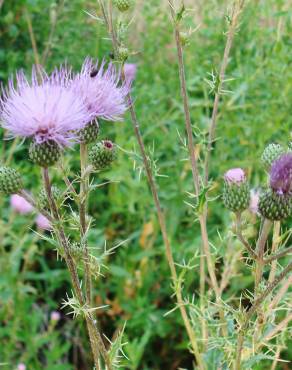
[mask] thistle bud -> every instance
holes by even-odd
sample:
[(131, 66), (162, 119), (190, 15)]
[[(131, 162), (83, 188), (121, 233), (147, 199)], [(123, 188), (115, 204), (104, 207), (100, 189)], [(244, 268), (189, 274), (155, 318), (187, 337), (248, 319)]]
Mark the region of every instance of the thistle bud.
[(4, 166), (0, 167), (0, 193), (5, 193), (3, 194), (9, 195), (17, 193), (23, 188), (21, 177), (19, 173), (15, 169), (8, 167)]
[(278, 159), (279, 157), (285, 153), (285, 149), (279, 144), (271, 143), (265, 149), (262, 155), (261, 160), (265, 168), (268, 170), (270, 169), (274, 161)]
[(189, 35), (190, 37), (189, 33), (184, 32), (180, 32), (179, 37), (180, 37), (180, 41), (182, 46), (188, 46), (190, 43), (190, 39)]
[(97, 121), (98, 120), (94, 120), (89, 123), (82, 129), (78, 132), (78, 136), (81, 143), (88, 144), (93, 143), (96, 141), (99, 134), (99, 125)]
[(118, 10), (122, 12), (127, 12), (125, 11), (129, 10), (132, 5), (132, 0), (114, 0), (114, 4), (118, 9)]
[(29, 149), (29, 155), (30, 159), (33, 163), (37, 164), (42, 167), (49, 167), (56, 163), (59, 159), (61, 155), (61, 151), (60, 147), (55, 141), (49, 140), (42, 143), (36, 143), (35, 141), (31, 142)]
[(80, 260), (84, 254), (84, 244), (76, 242), (72, 242), (74, 243), (70, 243), (69, 247), (69, 251), (72, 257), (76, 259), (76, 260)]
[(245, 172), (240, 168), (234, 168), (236, 169), (231, 169), (225, 173), (224, 178), (225, 181), (223, 195), (223, 200), (226, 207), (230, 210), (236, 213), (243, 211), (249, 207), (250, 199), (250, 193), (249, 186), (246, 180)]
[(117, 53), (117, 60), (123, 63), (128, 59), (129, 55), (129, 50), (125, 47), (119, 47)]
[[(42, 189), (39, 195), (38, 200), (39, 207), (42, 209), (48, 209), (50, 208), (49, 203), (47, 196), (47, 194), (45, 189)], [(58, 187), (54, 186), (53, 185), (51, 189), (52, 195), (52, 196), (55, 202), (58, 203), (60, 202), (62, 197), (62, 193), (60, 189)]]
[(260, 195), (259, 204), (259, 212), (263, 217), (272, 221), (278, 221), (283, 220), (287, 218), (291, 215), (292, 207), (292, 201), (290, 196), (286, 194), (279, 194), (271, 189), (265, 191)]
[(112, 162), (116, 159), (117, 155), (117, 149), (115, 144), (108, 140), (104, 140), (100, 142), (93, 146), (89, 153), (89, 160), (96, 170), (99, 170), (104, 169), (110, 166)]

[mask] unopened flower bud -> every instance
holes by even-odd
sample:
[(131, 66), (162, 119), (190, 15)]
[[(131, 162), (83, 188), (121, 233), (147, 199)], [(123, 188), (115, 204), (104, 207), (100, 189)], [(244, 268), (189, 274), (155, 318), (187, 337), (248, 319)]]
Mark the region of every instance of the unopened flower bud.
[(19, 173), (14, 169), (9, 167), (3, 166), (1, 167), (0, 168), (0, 193), (5, 193), (3, 194), (9, 195), (17, 193), (23, 188), (21, 177)]
[(118, 9), (118, 10), (122, 12), (127, 12), (125, 11), (129, 10), (132, 5), (132, 0), (114, 0), (114, 4)]
[(72, 257), (76, 259), (77, 261), (81, 259), (84, 254), (85, 247), (84, 244), (76, 242), (72, 242), (74, 243), (70, 243), (69, 248), (70, 253)]
[(129, 56), (129, 52), (128, 48), (124, 47), (119, 47), (117, 53), (117, 60), (121, 62), (125, 62), (128, 58)]
[(30, 159), (33, 163), (37, 164), (42, 167), (49, 167), (55, 164), (59, 159), (61, 155), (61, 151), (60, 147), (55, 141), (49, 140), (42, 143), (37, 143), (34, 141), (30, 144), (29, 151), (29, 155)]
[(98, 120), (94, 120), (89, 123), (82, 129), (78, 132), (78, 137), (81, 143), (88, 144), (93, 143), (97, 140), (99, 133), (99, 125), (97, 121)]
[(189, 37), (190, 35), (188, 33), (184, 32), (180, 32), (179, 37), (180, 37), (180, 41), (183, 47), (184, 46), (188, 46), (190, 42), (190, 37)]
[(93, 146), (89, 153), (89, 158), (91, 163), (96, 170), (99, 170), (104, 169), (110, 166), (112, 162), (116, 159), (117, 155), (117, 149), (115, 144), (108, 140), (104, 140), (94, 145), (96, 146)]
[(278, 159), (281, 155), (285, 153), (285, 149), (279, 144), (271, 143), (265, 149), (262, 155), (261, 160), (265, 168), (268, 170), (270, 169), (274, 161)]
[(249, 188), (244, 171), (240, 168), (234, 168), (226, 172), (224, 176), (225, 184), (224, 183), (223, 199), (225, 206), (230, 210), (236, 213), (241, 212), (248, 208), (250, 201), (250, 192)]

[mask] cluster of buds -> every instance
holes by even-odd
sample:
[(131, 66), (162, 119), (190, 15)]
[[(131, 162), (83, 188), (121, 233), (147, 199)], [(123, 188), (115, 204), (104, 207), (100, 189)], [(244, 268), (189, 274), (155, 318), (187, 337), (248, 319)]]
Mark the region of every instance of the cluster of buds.
[(224, 178), (225, 182), (223, 196), (223, 200), (226, 207), (230, 210), (236, 213), (240, 213), (247, 209), (249, 205), (252, 206), (252, 211), (258, 213), (263, 217), (272, 221), (278, 221), (286, 219), (290, 217), (292, 213), (292, 154), (290, 150), (286, 151), (280, 144), (269, 144), (265, 149), (261, 158), (263, 164), (265, 168), (269, 173), (269, 186), (256, 195), (256, 197), (250, 195), (249, 186), (244, 172), (241, 168), (232, 169), (226, 172)]

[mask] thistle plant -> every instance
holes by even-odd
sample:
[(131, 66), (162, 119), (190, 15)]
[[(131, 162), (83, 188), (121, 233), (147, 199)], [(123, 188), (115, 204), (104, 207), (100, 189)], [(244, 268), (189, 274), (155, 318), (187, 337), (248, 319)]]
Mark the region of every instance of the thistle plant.
[[(87, 239), (88, 233), (91, 226), (87, 213), (87, 198), (93, 188), (89, 179), (95, 173), (94, 168), (99, 170), (109, 166), (116, 158), (116, 146), (110, 140), (105, 140), (91, 148), (92, 167), (88, 162), (88, 144), (96, 142), (99, 135), (99, 119), (110, 121), (121, 120), (127, 108), (126, 97), (130, 87), (125, 83), (120, 83), (118, 70), (111, 64), (107, 66), (105, 62), (99, 64), (88, 58), (84, 63), (80, 72), (76, 74), (66, 67), (57, 68), (50, 76), (40, 69), (33, 69), (30, 82), (22, 71), (16, 74), (16, 81), (11, 80), (1, 99), (1, 116), (3, 128), (7, 130), (10, 136), (30, 140), (29, 155), (31, 164), (40, 166), (43, 183), (43, 188), (36, 201), (27, 191), (23, 190), (21, 175), (13, 168), (2, 166), (0, 170), (0, 191), (6, 195), (12, 195), (11, 200), (13, 206), (18, 212), (27, 213), (33, 206), (39, 213), (36, 222), (39, 229), (51, 231), (52, 244), (57, 244), (57, 250), (67, 265), (73, 286), (73, 297), (64, 302), (64, 307), (70, 306), (75, 316), (82, 315), (87, 327), (95, 368), (111, 370), (115, 365), (112, 359), (113, 353), (120, 349), (106, 344), (94, 317), (96, 307), (92, 307), (92, 279), (100, 269), (100, 261), (91, 256)], [(67, 190), (65, 195), (52, 183), (51, 174), (54, 165), (61, 161), (68, 147), (80, 146), (80, 161), (79, 192), (75, 189), (73, 184), (66, 181)], [(67, 196), (74, 199), (79, 209), (79, 236), (76, 242), (72, 239), (77, 236), (69, 234), (68, 222), (73, 216), (63, 206)], [(84, 270), (85, 284), (81, 284), (80, 267)]]

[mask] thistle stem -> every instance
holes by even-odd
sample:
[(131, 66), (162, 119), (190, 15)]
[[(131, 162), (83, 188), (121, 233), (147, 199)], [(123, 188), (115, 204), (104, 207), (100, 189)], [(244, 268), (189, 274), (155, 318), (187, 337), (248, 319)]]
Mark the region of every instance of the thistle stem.
[[(64, 255), (65, 259), (70, 275), (74, 291), (76, 295), (81, 307), (86, 305), (83, 295), (75, 264), (73, 259), (70, 254), (69, 249), (68, 241), (65, 235), (64, 229), (63, 229), (59, 212), (52, 194), (51, 184), (49, 176), (48, 168), (43, 168), (42, 171), (44, 184), (52, 215), (54, 221), (53, 225), (56, 235), (64, 250)], [(99, 354), (100, 352), (106, 364), (108, 370), (112, 370), (112, 368), (108, 354), (103, 342), (101, 335), (98, 331), (95, 324), (93, 319), (89, 311), (85, 316), (92, 352), (96, 369), (100, 369), (99, 360)]]
[(219, 83), (215, 95), (212, 114), (211, 119), (211, 123), (209, 131), (208, 143), (206, 156), (204, 166), (205, 177), (204, 180), (205, 185), (207, 185), (209, 180), (209, 170), (211, 155), (213, 144), (215, 138), (215, 134), (218, 118), (218, 111), (221, 93), (223, 88), (226, 70), (229, 61), (229, 57), (232, 46), (235, 33), (238, 22), (238, 19), (244, 4), (244, 0), (235, 0), (232, 11), (231, 18), (231, 22), (229, 28), (227, 32), (227, 38), (226, 42), (222, 61), (219, 74)]
[(247, 313), (246, 312), (245, 318), (239, 333), (238, 337), (236, 353), (236, 357), (234, 366), (234, 370), (240, 370), (242, 353), (244, 341), (244, 337), (249, 326), (250, 320), (258, 308), (261, 304), (267, 297), (279, 284), (292, 270), (292, 262), (290, 262), (283, 270), (274, 280), (274, 281), (269, 284), (263, 293), (256, 298), (253, 304)]
[(242, 214), (238, 213), (236, 215), (236, 234), (239, 240), (243, 245), (249, 253), (254, 259), (256, 261), (258, 257), (257, 253), (255, 253), (251, 246), (242, 234), (241, 219), (241, 215)]
[[(184, 109), (185, 127), (187, 135), (188, 150), (191, 166), (194, 189), (196, 197), (198, 197), (200, 192), (200, 180), (195, 149), (191, 119), (188, 95), (187, 92), (185, 71), (183, 55), (183, 50), (180, 37), (180, 33), (179, 22), (177, 21), (173, 1), (169, 0), (170, 11), (174, 24), (174, 30), (177, 52), (178, 66), (182, 100)], [(208, 272), (211, 280), (211, 284), (216, 296), (216, 302), (220, 305), (220, 290), (215, 272), (215, 268), (210, 251), (207, 228), (207, 206), (205, 206), (202, 214), (199, 214), (199, 220), (201, 232), (203, 250), (201, 252), (202, 257), (200, 261), (201, 266), (199, 270), (203, 272), (199, 279), (205, 281), (204, 255), (206, 259)], [(220, 317), (222, 324), (223, 334), (227, 335), (223, 310), (219, 308)], [(203, 282), (201, 281), (200, 285), (201, 289), (200, 294), (205, 294), (202, 290), (203, 286)], [(204, 332), (206, 328), (202, 328)]]
[(88, 248), (87, 237), (87, 224), (86, 220), (87, 208), (88, 190), (89, 184), (88, 174), (86, 173), (87, 163), (87, 155), (88, 157), (87, 145), (84, 143), (80, 143), (80, 156), (81, 178), (80, 183), (79, 206), (79, 213), (80, 225), (81, 241), (84, 245), (84, 255), (85, 280), (86, 300), (89, 307), (91, 304), (92, 285), (91, 281), (90, 260)]
[(270, 231), (272, 226), (272, 222), (270, 220), (264, 219), (264, 220), (260, 234), (259, 238), (257, 242), (256, 250), (257, 256), (256, 266), (255, 277), (255, 293), (256, 295), (262, 278), (264, 265), (264, 255), (265, 247), (268, 237)]
[[(143, 139), (140, 129), (139, 121), (138, 121), (130, 93), (129, 93), (127, 99), (133, 127), (134, 131), (140, 150), (149, 186), (151, 191), (155, 206), (164, 244), (166, 257), (170, 270), (173, 282), (176, 288), (175, 291), (177, 301), (186, 330), (196, 359), (200, 370), (204, 370), (205, 369), (198, 345), (196, 336), (187, 313), (182, 295), (181, 286), (178, 282), (178, 278), (176, 270), (171, 247), (167, 231), (165, 217), (164, 213), (162, 209), (155, 180), (151, 169), (151, 165), (148, 156), (147, 156)], [(116, 52), (118, 47), (117, 40), (115, 36), (112, 18), (112, 1), (110, 0), (108, 10), (109, 14), (104, 16), (104, 19), (111, 37), (114, 51)], [(125, 81), (124, 73), (122, 73), (122, 79)]]

